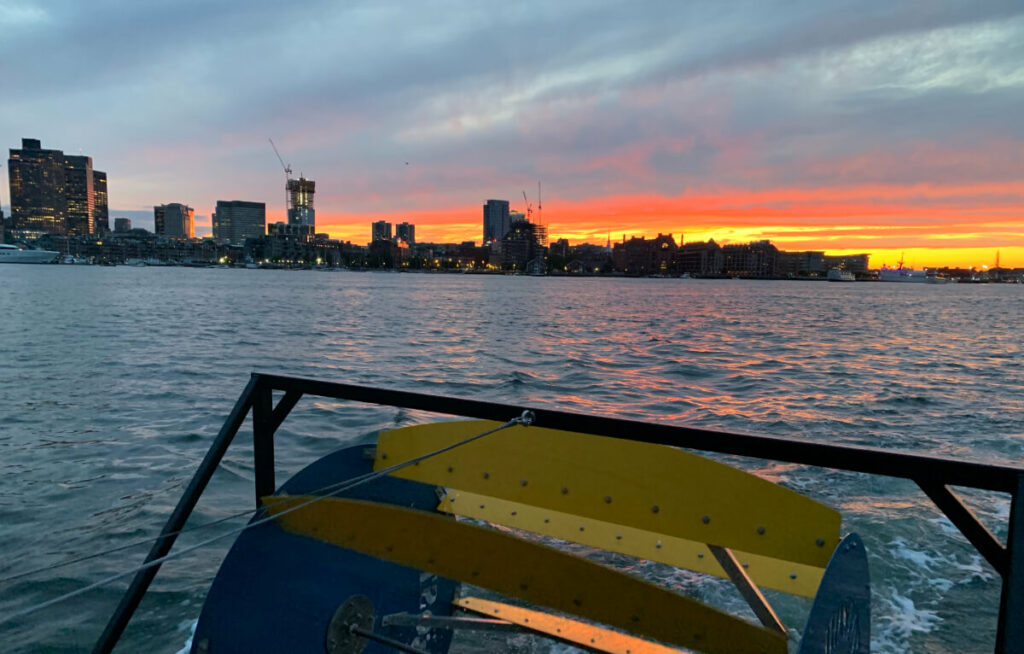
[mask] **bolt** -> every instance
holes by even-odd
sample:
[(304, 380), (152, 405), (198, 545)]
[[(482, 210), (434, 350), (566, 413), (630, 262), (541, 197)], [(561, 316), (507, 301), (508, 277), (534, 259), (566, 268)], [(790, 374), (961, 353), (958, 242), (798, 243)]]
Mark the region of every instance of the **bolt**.
[(710, 523), (710, 516), (706, 515), (703, 515), (701, 519), (702, 523), (706, 525)]
[(605, 503), (610, 504), (612, 501), (612, 497), (610, 496), (605, 496), (604, 499)]
[(817, 538), (815, 542), (818, 547), (823, 547), (825, 544), (825, 540), (822, 538)]
[(564, 495), (567, 495), (569, 491), (569, 489), (568, 488), (563, 486), (561, 489), (561, 493)]
[(488, 471), (483, 473), (483, 478), (485, 479), (489, 479), (490, 476)]
[(763, 526), (758, 526), (756, 532), (760, 535), (764, 535), (766, 531), (765, 527)]
[(527, 487), (528, 482), (526, 479), (522, 479), (520, 482), (521, 486), (525, 487), (526, 485)]
[(790, 573), (790, 579), (794, 579), (794, 581), (797, 577), (797, 574), (795, 573)]

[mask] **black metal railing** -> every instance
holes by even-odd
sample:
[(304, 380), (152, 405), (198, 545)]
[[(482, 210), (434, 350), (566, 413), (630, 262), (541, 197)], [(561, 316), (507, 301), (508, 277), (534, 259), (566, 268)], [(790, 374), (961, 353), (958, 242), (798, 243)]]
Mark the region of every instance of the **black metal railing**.
[[(1024, 468), (856, 446), (820, 443), (602, 417), (555, 410), (265, 374), (254, 372), (145, 560), (152, 561), (167, 555), (218, 465), (251, 409), (253, 418), (255, 489), (256, 505), (275, 490), (274, 433), (304, 394), (419, 410), (442, 414), (503, 421), (526, 410), (534, 411), (536, 426), (720, 453), (908, 479), (915, 482), (1001, 576), (1002, 584), (995, 651), (1000, 654), (1024, 654)], [(956, 486), (1008, 493), (1011, 497), (1007, 542), (1002, 544), (949, 487)], [(94, 653), (107, 653), (113, 649), (158, 571), (159, 565), (138, 571), (94, 648)], [(273, 391), (284, 391), (283, 398), (273, 405)]]

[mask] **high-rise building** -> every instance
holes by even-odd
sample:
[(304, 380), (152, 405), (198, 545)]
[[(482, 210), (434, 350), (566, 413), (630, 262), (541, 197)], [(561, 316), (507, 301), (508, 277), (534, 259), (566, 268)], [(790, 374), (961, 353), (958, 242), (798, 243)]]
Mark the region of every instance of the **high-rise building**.
[(415, 245), (415, 225), (405, 222), (396, 224), (395, 229), (395, 236), (397, 240), (403, 240), (407, 245)]
[(13, 231), (62, 234), (66, 233), (66, 220), (67, 206), (64, 189), (65, 183), (65, 158), (62, 150), (42, 150), (40, 140), (23, 138), (21, 149), (11, 149), (8, 163), (11, 204), (11, 215), (6, 227)]
[(508, 233), (511, 228), (509, 205), (508, 201), (491, 199), (487, 201), (483, 208), (483, 236), (484, 244), (499, 241)]
[(105, 172), (93, 170), (94, 203), (93, 218), (94, 232), (100, 234), (110, 232), (108, 206), (107, 183), (107, 177)]
[(179, 203), (170, 203), (170, 204), (155, 206), (154, 210), (155, 234), (176, 238), (194, 238), (194, 209)]
[(241, 201), (218, 201), (212, 217), (212, 230), (214, 239), (229, 241), (233, 243), (244, 243), (247, 238), (258, 238), (266, 235), (266, 207), (265, 203)]
[(122, 233), (130, 231), (132, 227), (131, 219), (124, 217), (118, 217), (114, 219), (114, 229), (115, 233)]
[(390, 241), (392, 238), (392, 226), (390, 222), (381, 220), (372, 223), (371, 228), (371, 242), (384, 241)]
[(65, 155), (65, 184), (64, 189), (67, 209), (66, 218), (66, 233), (74, 235), (80, 235), (93, 233), (93, 213), (95, 204), (93, 168), (91, 156)]
[(23, 232), (62, 234), (88, 234), (108, 230), (107, 219), (106, 174), (99, 171), (94, 171), (91, 157), (80, 155), (65, 155), (61, 150), (43, 150), (38, 139), (22, 139), (22, 149), (10, 149), (9, 171), (12, 205), (11, 228)]
[(315, 217), (314, 204), (315, 182), (301, 177), (297, 179), (288, 179), (286, 185), (288, 196), (287, 216), (289, 225), (305, 225), (315, 228)]

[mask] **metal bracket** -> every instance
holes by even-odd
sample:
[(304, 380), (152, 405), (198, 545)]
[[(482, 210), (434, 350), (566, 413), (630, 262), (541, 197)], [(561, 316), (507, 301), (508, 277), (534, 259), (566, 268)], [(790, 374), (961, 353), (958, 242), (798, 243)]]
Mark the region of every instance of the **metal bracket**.
[(759, 589), (752, 581), (744, 569), (729, 549), (715, 545), (708, 544), (707, 546), (762, 624), (769, 629), (774, 629), (784, 635), (788, 634), (785, 627)]

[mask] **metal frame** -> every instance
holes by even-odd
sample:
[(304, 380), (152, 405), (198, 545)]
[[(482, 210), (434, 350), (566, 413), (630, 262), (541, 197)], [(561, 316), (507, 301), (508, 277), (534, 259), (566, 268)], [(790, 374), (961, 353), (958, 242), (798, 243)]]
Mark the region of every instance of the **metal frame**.
[[(167, 555), (240, 427), (251, 410), (253, 415), (255, 491), (257, 509), (261, 506), (260, 497), (275, 492), (274, 433), (304, 394), (503, 422), (528, 410), (534, 411), (536, 426), (706, 451), (913, 480), (1003, 578), (995, 652), (999, 654), (1024, 654), (1024, 559), (1024, 468), (856, 446), (832, 444), (727, 432), (588, 415), (563, 411), (257, 373), (253, 374), (146, 558), (146, 563)], [(959, 486), (1011, 494), (1007, 544), (1003, 545), (962, 501), (948, 487)], [(156, 565), (137, 573), (92, 651), (96, 654), (112, 651), (160, 567)], [(273, 406), (273, 391), (285, 392), (277, 407)]]

